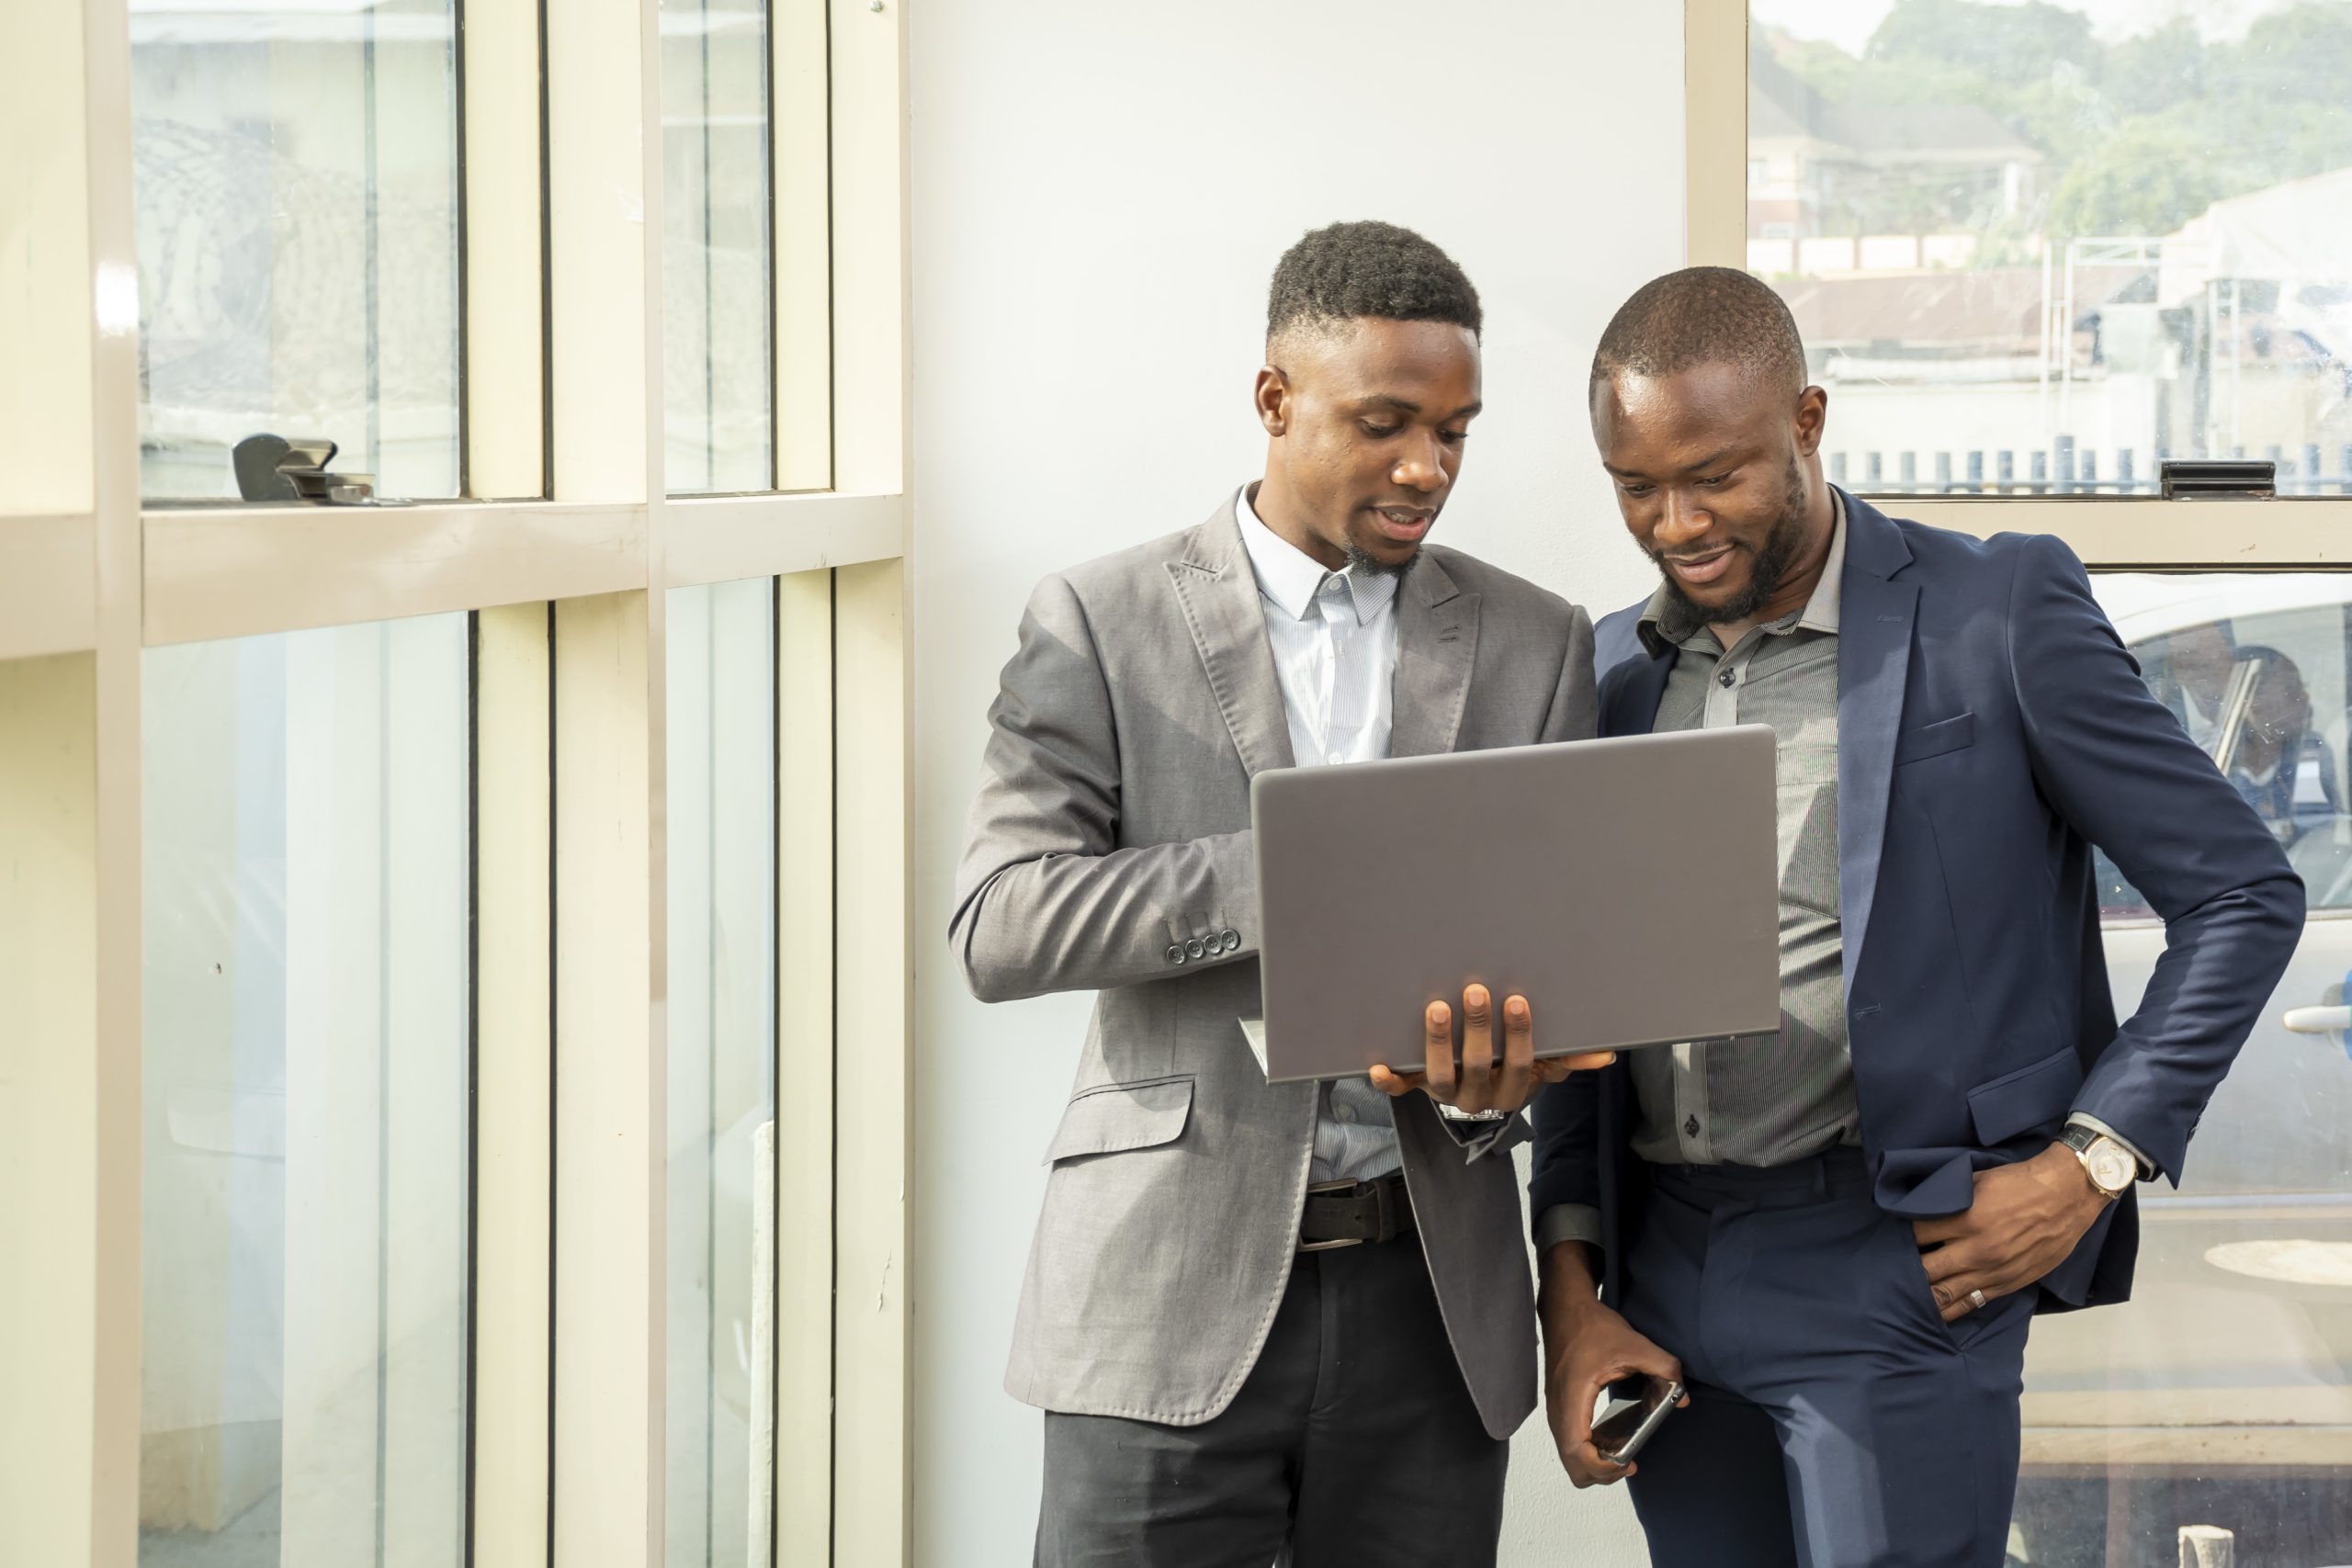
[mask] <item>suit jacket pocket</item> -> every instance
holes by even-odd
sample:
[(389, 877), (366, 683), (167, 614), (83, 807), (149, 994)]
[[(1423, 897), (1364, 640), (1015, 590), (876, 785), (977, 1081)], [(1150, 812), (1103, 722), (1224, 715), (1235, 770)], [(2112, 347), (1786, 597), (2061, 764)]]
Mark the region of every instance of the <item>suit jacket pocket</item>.
[(1973, 712), (1964, 712), (1949, 718), (1921, 726), (1899, 734), (1895, 744), (1894, 762), (1897, 765), (1924, 760), (1972, 746), (1973, 739)]
[(2069, 1045), (2035, 1063), (1993, 1079), (1968, 1091), (1968, 1099), (1973, 1122), (1981, 1144), (1988, 1147), (2031, 1130), (2055, 1125), (2065, 1116), (2085, 1077), (2077, 1052)]
[(1079, 1156), (1142, 1149), (1171, 1143), (1182, 1135), (1187, 1123), (1193, 1089), (1193, 1078), (1188, 1075), (1095, 1087), (1080, 1092), (1069, 1102), (1044, 1160), (1049, 1164)]

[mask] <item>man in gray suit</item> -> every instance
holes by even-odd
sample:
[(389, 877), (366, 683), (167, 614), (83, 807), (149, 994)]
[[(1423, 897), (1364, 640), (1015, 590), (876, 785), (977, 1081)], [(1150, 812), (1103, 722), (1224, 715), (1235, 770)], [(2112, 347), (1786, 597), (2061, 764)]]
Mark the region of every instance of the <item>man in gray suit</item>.
[[(1261, 770), (1572, 739), (1593, 734), (1592, 628), (1584, 612), (1543, 590), (1423, 539), (1451, 492), (1479, 394), (1479, 301), (1459, 267), (1422, 237), (1387, 224), (1351, 222), (1306, 235), (1277, 266), (1254, 407), (1269, 438), (1265, 471), (1195, 527), (1047, 578), (1033, 594), (997, 702), (950, 936), (973, 993), (988, 1001), (1077, 989), (1099, 993), (1071, 1095), (1046, 1156), (1052, 1168), (1020, 1304), (1007, 1390), (1046, 1411), (1039, 1564), (1347, 1565), (1491, 1563), (1499, 1526), (1507, 1438), (1533, 1406), (1536, 1360), (1532, 1290), (1510, 1148), (1526, 1136), (1518, 1106), (1577, 1062), (1533, 1063), (1527, 1004), (1507, 999), (1500, 1062), (1485, 991), (1466, 992), (1459, 1065), (1449, 1008), (1430, 1009), (1426, 1072), (1331, 1083), (1268, 1085), (1244, 1034), (1261, 1007), (1250, 779)], [(1363, 823), (1363, 853), (1413, 824)]]

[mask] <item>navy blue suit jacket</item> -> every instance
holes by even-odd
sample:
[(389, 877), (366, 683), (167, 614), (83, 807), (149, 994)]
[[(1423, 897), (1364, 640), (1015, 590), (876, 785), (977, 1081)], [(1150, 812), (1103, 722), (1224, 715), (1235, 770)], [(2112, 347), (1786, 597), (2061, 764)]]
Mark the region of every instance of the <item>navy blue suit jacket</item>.
[[(2007, 535), (1986, 540), (1896, 520), (1849, 496), (1838, 654), (1838, 838), (1847, 1016), (1864, 1151), (1882, 1208), (1906, 1216), (1945, 1215), (1970, 1206), (1975, 1169), (2041, 1152), (2075, 1110), (2113, 1126), (2177, 1183), (2191, 1133), (2292, 953), (2304, 917), (2301, 885), (2269, 831), (2144, 684), (2068, 547), (2051, 536)], [(1599, 1207), (1604, 1229), (1604, 1288), (1611, 1300), (1644, 1172), (1629, 1147), (1634, 1109), (1624, 1063), (1545, 1089), (1535, 1106), (1532, 1213), (1566, 1201)], [(2166, 945), (2136, 1015), (2118, 1027), (2106, 974), (2091, 865), (2096, 842), (2166, 921)], [(1675, 653), (1654, 659), (1636, 635), (1637, 605), (1599, 623), (1596, 657), (1602, 736), (1649, 733)], [(2128, 1297), (2139, 1227), (2128, 1194), (2044, 1281), (2044, 1307), (2093, 1305)]]

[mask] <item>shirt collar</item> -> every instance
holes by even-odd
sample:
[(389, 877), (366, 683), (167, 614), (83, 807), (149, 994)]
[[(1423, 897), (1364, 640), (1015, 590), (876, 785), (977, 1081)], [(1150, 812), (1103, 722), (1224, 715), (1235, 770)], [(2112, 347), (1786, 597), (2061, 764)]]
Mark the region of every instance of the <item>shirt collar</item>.
[(1358, 625), (1367, 625), (1393, 601), (1398, 586), (1398, 573), (1348, 568), (1334, 573), (1273, 532), (1256, 513), (1246, 485), (1235, 496), (1234, 513), (1262, 595), (1291, 619), (1303, 620), (1314, 615), (1316, 601), (1330, 582), (1344, 584)]
[[(1792, 615), (1765, 625), (1768, 631), (1778, 633), (1804, 630), (1838, 634), (1842, 606), (1842, 579), (1847, 549), (1847, 510), (1843, 492), (1833, 487), (1833, 536), (1823, 572), (1805, 605)], [(1637, 623), (1637, 633), (1653, 658), (1661, 656), (1668, 647), (1679, 647), (1702, 628), (1696, 624), (1682, 624), (1677, 614), (1679, 605), (1663, 583), (1648, 600)]]

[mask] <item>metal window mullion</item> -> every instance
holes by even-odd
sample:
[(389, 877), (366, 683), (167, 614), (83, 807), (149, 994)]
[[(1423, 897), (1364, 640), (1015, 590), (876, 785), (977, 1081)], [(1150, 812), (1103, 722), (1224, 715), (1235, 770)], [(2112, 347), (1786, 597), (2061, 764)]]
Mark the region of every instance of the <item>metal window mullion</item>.
[(1747, 193), (1747, 0), (1684, 0), (1686, 128), (1686, 265), (1744, 267)]
[(833, 377), (831, 79), (827, 0), (770, 0), (772, 311), (772, 402), (775, 483), (780, 491), (820, 491), (833, 488)]
[(835, 1278), (835, 816), (833, 572), (819, 569), (778, 579), (775, 648), (776, 714), (777, 1042), (776, 1099), (775, 1393), (773, 1518), (775, 1568), (797, 1568), (829, 1562), (833, 1486), (832, 1420)]
[(560, 600), (555, 606), (555, 1191), (553, 1559), (570, 1568), (645, 1568), (662, 1560), (663, 1533), (665, 1104), (664, 650), (660, 67), (657, 0), (563, 0), (546, 8), (551, 492), (560, 502), (634, 507), (643, 518), (640, 574), (628, 590)]
[(484, 609), (476, 618), (473, 900), (477, 1158), (473, 1186), (470, 1420), (473, 1452), (470, 1560), (488, 1568), (548, 1562), (550, 1546), (552, 1295), (554, 1219), (553, 653), (550, 608), (542, 603)]
[(835, 1568), (902, 1568), (911, 1550), (909, 1442), (912, 1134), (908, 869), (909, 791), (903, 563), (892, 558), (834, 572), (835, 841), (838, 866), (856, 868), (834, 883), (835, 996), (857, 998), (854, 1033), (836, 1035), (835, 1100), (856, 1134), (835, 1144), (836, 1291), (855, 1310), (837, 1314), (834, 1325), (832, 1558)]
[(97, 1364), (93, 1381), (92, 1562), (103, 1568), (133, 1568), (138, 1552), (141, 1302), (142, 1015), (141, 648), (143, 616), (140, 517), (140, 363), (130, 27), (127, 0), (85, 0), (84, 51), (93, 342), (91, 386), (94, 520), (96, 902), (96, 930), (95, 1179), (85, 1209), (94, 1225)]
[(540, 0), (461, 0), (459, 49), (460, 253), (463, 473), (468, 495), (503, 499), (540, 497), (548, 493), (547, 448), (545, 169)]
[(904, 12), (899, 3), (874, 6), (870, 0), (827, 0), (830, 84), (833, 457), (832, 486), (852, 492), (897, 493), (905, 487), (910, 385)]

